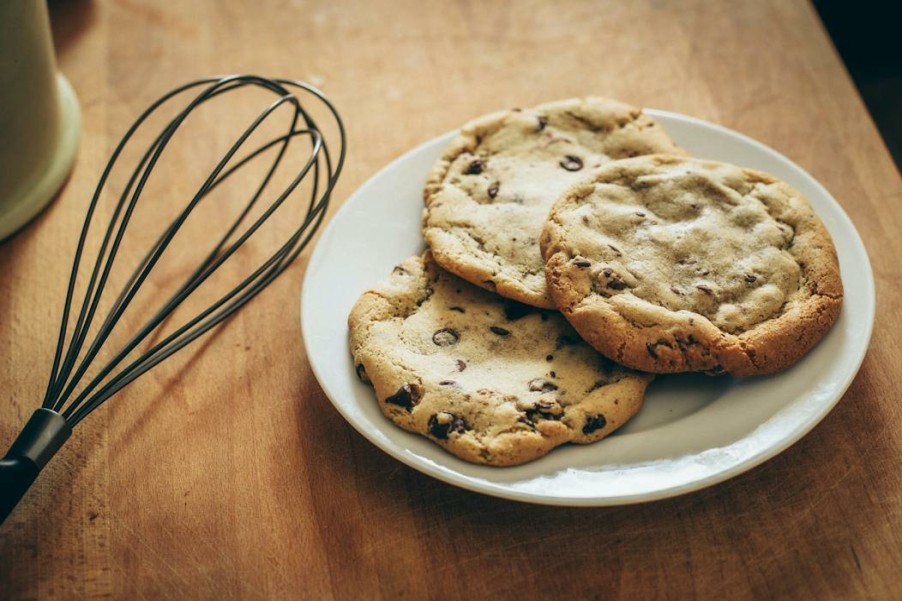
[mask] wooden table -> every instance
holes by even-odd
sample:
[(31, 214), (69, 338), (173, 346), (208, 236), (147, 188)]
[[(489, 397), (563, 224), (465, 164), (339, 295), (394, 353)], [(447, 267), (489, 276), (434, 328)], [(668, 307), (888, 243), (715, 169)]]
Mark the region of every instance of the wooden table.
[(61, 0), (50, 4), (59, 64), (78, 92), (83, 110), (83, 135), (77, 167), (56, 202), (23, 232), (0, 245), (0, 441), (4, 449), (38, 403), (46, 382), (72, 249), (90, 192), (112, 146), (132, 118), (163, 91), (198, 76), (227, 72), (253, 72), (312, 80), (336, 102), (348, 124), (350, 155), (332, 210), (382, 166), (411, 147), (487, 111), (592, 93), (692, 115), (739, 130), (783, 152), (820, 180), (848, 211), (869, 249), (877, 284), (877, 321), (870, 350), (854, 383), (834, 411), (799, 444), (749, 473), (701, 492), (651, 504), (592, 510), (523, 505), (459, 490), (401, 465), (365, 441), (334, 410), (312, 375), (300, 341), (297, 297), (309, 252), (228, 326), (139, 381), (84, 422), (0, 531), (0, 597), (7, 598), (530, 598), (902, 598), (902, 423), (900, 369), (902, 187), (898, 173), (812, 7), (805, 1), (579, 2), (257, 1)]

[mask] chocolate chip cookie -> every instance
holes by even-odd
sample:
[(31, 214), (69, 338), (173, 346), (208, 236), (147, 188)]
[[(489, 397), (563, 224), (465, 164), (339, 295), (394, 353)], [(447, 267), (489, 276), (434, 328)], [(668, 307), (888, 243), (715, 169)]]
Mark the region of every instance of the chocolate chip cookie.
[(611, 163), (565, 193), (552, 207), (541, 242), (550, 294), (567, 319), (586, 341), (611, 359), (629, 367), (660, 373), (695, 371), (724, 372), (740, 376), (777, 372), (793, 364), (812, 348), (832, 326), (841, 311), (843, 292), (836, 252), (828, 232), (801, 193), (770, 175), (723, 163), (668, 156), (647, 156)]
[(654, 153), (682, 153), (653, 119), (638, 109), (610, 99), (588, 98), (549, 103), (525, 110), (514, 110), (487, 115), (465, 125), (429, 174), (424, 193), (423, 235), (439, 265), (474, 284), (535, 307), (551, 308), (538, 241), (550, 205), (568, 186), (585, 177), (592, 170), (612, 160)]
[(566, 442), (585, 443), (597, 441), (621, 426), (640, 409), (645, 389), (652, 376), (618, 367), (583, 342), (558, 312), (537, 309), (499, 297), (454, 276), (437, 266), (428, 252), (422, 257), (409, 258), (396, 267), (390, 277), (362, 295), (349, 316), (350, 346), (359, 378), (373, 385), (382, 412), (403, 429), (424, 435), (455, 455), (470, 462), (497, 465), (514, 465), (533, 460)]

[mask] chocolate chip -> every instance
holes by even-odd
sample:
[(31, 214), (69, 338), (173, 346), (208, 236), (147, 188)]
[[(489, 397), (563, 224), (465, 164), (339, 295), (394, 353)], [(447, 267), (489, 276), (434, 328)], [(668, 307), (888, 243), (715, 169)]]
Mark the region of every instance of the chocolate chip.
[(558, 389), (558, 386), (542, 378), (535, 378), (528, 383), (529, 389), (530, 391), (539, 392), (551, 392)]
[(593, 416), (587, 416), (585, 424), (582, 430), (583, 434), (590, 434), (606, 426), (607, 421), (604, 415), (600, 414)]
[(439, 439), (445, 439), (452, 433), (461, 433), (467, 430), (468, 426), (463, 418), (453, 413), (442, 411), (431, 416), (428, 423), (429, 430), (432, 435)]
[(501, 327), (495, 326), (490, 326), (490, 330), (494, 333), (499, 336), (505, 337), (510, 335), (510, 331)]
[(545, 357), (546, 361), (551, 362), (553, 359), (554, 358), (553, 355), (550, 354)]
[(386, 403), (397, 405), (409, 410), (413, 408), (418, 402), (422, 396), (422, 388), (416, 384), (404, 384), (395, 394), (390, 396), (385, 399)]
[(603, 273), (605, 277), (611, 277), (613, 273), (613, 271), (611, 268), (607, 267), (603, 269)]
[(451, 306), (453, 307), (449, 307), (449, 310), (461, 313), (465, 313), (465, 309), (461, 307), (457, 306)]
[(560, 420), (563, 416), (561, 411), (542, 411), (538, 409), (525, 411), (525, 419), (519, 421), (523, 421), (534, 427), (538, 420), (552, 420), (556, 421)]
[(705, 285), (696, 285), (695, 287), (699, 290), (708, 295), (712, 295), (713, 293), (712, 289), (709, 287)]
[(546, 127), (548, 123), (548, 118), (545, 116), (541, 115), (537, 117), (538, 126), (537, 127), (537, 131), (541, 131)]
[(455, 330), (451, 328), (445, 328), (439, 330), (434, 333), (432, 339), (435, 345), (443, 347), (454, 345), (459, 341), (460, 337), (459, 333)]
[(616, 290), (622, 290), (627, 287), (626, 283), (619, 279), (615, 279), (607, 284), (607, 287)]
[(443, 380), (439, 382), (440, 387), (441, 386), (454, 386), (457, 384), (456, 381), (452, 380)]
[(571, 155), (567, 155), (559, 162), (560, 166), (569, 171), (577, 171), (583, 169), (583, 161), (578, 157)]
[(745, 274), (744, 279), (747, 283), (754, 283), (757, 279), (756, 275), (750, 274)]
[(475, 175), (480, 174), (484, 170), (485, 164), (483, 160), (477, 159), (471, 162), (464, 171), (464, 174), (469, 175)]
[(533, 308), (525, 304), (510, 300), (506, 300), (504, 303), (504, 312), (505, 316), (508, 321), (514, 321), (522, 318), (534, 312)]
[(670, 349), (673, 349), (673, 345), (665, 339), (660, 339), (654, 343), (647, 343), (646, 346), (647, 353), (654, 359), (658, 359), (659, 356), (656, 351), (657, 347), (663, 346)]
[(533, 426), (534, 426), (537, 420), (560, 420), (563, 416), (563, 408), (556, 399), (543, 398), (538, 401), (528, 406), (517, 406), (524, 411), (524, 416), (518, 420)]
[(550, 377), (555, 378), (556, 378), (556, 372), (554, 371), (550, 371), (549, 373)]
[(716, 364), (713, 368), (704, 372), (705, 374), (710, 375), (722, 375), (726, 373), (722, 365)]
[(361, 363), (356, 365), (356, 372), (357, 376), (362, 382), (367, 383), (371, 382), (366, 372), (365, 366)]
[(573, 265), (580, 268), (587, 268), (591, 266), (591, 262), (585, 259), (577, 259), (573, 261)]
[(467, 366), (466, 362), (462, 360), (458, 359), (456, 362), (457, 368), (459, 372), (461, 372), (465, 370)]
[(535, 406), (535, 409), (542, 413), (546, 413), (559, 412), (560, 406), (556, 401), (544, 400), (538, 401)]
[(587, 394), (590, 393), (607, 385), (607, 382), (604, 380), (600, 380), (595, 382), (594, 382), (592, 386), (588, 389)]
[(498, 194), (500, 185), (499, 182), (495, 182), (489, 186), (487, 190), (487, 193), (490, 198), (494, 199)]

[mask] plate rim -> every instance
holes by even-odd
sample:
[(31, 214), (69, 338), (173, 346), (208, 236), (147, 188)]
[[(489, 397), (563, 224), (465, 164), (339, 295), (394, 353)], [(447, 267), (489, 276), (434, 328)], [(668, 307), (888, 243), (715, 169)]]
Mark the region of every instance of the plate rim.
[[(693, 126), (717, 131), (776, 158), (801, 174), (832, 204), (844, 230), (850, 235), (851, 244), (859, 251), (865, 262), (861, 270), (866, 286), (861, 293), (866, 303), (869, 317), (861, 351), (855, 360), (854, 369), (850, 369), (836, 389), (834, 399), (822, 404), (793, 430), (773, 444), (713, 474), (687, 482), (647, 492), (614, 496), (557, 496), (544, 493), (510, 489), (502, 483), (460, 473), (410, 453), (392, 444), (384, 444), (353, 418), (329, 390), (320, 366), (314, 359), (316, 353), (305, 334), (308, 320), (306, 308), (313, 288), (308, 282), (325, 253), (323, 241), (328, 238), (344, 213), (353, 207), (355, 199), (365, 195), (380, 179), (429, 147), (452, 139), (460, 130), (451, 130), (417, 145), (380, 168), (349, 194), (321, 233), (306, 265), (300, 296), (300, 321), (302, 342), (308, 363), (322, 391), (346, 422), (378, 449), (413, 469), (444, 482), (463, 489), (500, 498), (540, 505), (586, 507), (619, 506), (657, 501), (687, 494), (724, 482), (747, 472), (781, 454), (811, 432), (836, 406), (848, 390), (858, 373), (870, 347), (876, 315), (876, 296), (874, 275), (867, 249), (857, 229), (840, 202), (815, 178), (802, 167), (775, 149), (738, 131), (695, 117), (671, 111), (647, 108), (643, 110), (652, 116), (686, 122)], [(752, 436), (748, 434), (731, 444), (736, 444)], [(687, 456), (697, 456), (701, 451)]]

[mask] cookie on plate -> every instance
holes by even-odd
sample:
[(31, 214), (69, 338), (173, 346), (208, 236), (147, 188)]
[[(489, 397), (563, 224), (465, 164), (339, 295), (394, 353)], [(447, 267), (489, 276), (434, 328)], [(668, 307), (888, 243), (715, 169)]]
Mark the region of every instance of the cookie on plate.
[(429, 174), (424, 193), (423, 234), (437, 262), (447, 270), (483, 288), (536, 307), (553, 308), (547, 292), (538, 240), (551, 203), (570, 185), (585, 177), (588, 172), (612, 160), (653, 153), (682, 153), (653, 119), (638, 109), (611, 99), (585, 98), (544, 104), (531, 109), (500, 112), (481, 117), (465, 125)]
[(585, 443), (595, 442), (619, 428), (640, 409), (650, 376), (619, 367), (583, 343), (558, 312), (542, 311), (508, 300), (471, 285), (438, 267), (427, 252), (423, 257), (413, 257), (402, 262), (387, 279), (362, 295), (349, 315), (350, 346), (359, 378), (373, 385), (382, 413), (403, 429), (424, 435), (459, 457), (471, 462), (498, 465), (514, 465), (533, 460), (566, 442)]
[(801, 193), (770, 175), (724, 163), (669, 156), (649, 156), (614, 162), (566, 192), (553, 206), (541, 240), (551, 298), (583, 338), (608, 357), (630, 367), (658, 373), (705, 371), (743, 376), (776, 372), (790, 366), (812, 348), (832, 326), (841, 311), (843, 292), (836, 252), (828, 232)]

